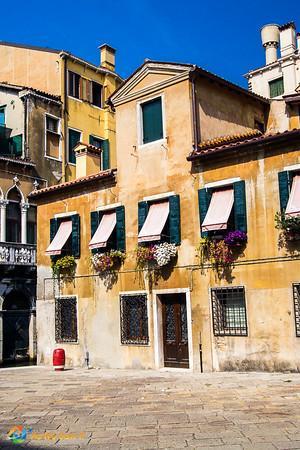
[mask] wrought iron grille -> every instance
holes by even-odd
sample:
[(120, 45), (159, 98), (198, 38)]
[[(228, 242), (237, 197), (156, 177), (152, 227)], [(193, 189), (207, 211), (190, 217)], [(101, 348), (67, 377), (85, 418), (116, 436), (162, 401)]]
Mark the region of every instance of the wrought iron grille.
[(147, 298), (146, 294), (130, 295), (120, 295), (120, 303), (121, 343), (124, 344), (143, 345), (147, 345), (149, 341), (148, 330)]
[(57, 343), (64, 342), (77, 342), (78, 337), (77, 332), (77, 301), (76, 297), (60, 297), (55, 299), (55, 335)]
[(296, 337), (300, 337), (300, 283), (296, 283), (298, 284), (293, 284), (293, 291), (294, 305), (295, 319)]
[(240, 286), (237, 287), (211, 288), (212, 306), (213, 322), (214, 336), (247, 336), (248, 332), (247, 327), (247, 323), (244, 287)]

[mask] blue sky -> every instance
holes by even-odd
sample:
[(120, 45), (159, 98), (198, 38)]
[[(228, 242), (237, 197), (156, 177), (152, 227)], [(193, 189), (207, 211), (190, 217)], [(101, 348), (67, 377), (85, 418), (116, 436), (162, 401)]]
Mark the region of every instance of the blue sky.
[(269, 0), (245, 2), (226, 0), (222, 1), (184, 0), (138, 0), (90, 1), (66, 0), (46, 2), (34, 0), (22, 1), (16, 0), (1, 4), (1, 23), (0, 40), (43, 46), (67, 50), (95, 64), (99, 64), (99, 55), (97, 46), (105, 42), (117, 49), (117, 71), (121, 76), (126, 77), (147, 58), (159, 60), (194, 63), (240, 85), (246, 86), (246, 81), (241, 76), (250, 69), (258, 67), (264, 63), (264, 53), (261, 44), (259, 31), (261, 26), (267, 23), (275, 23), (282, 24), (292, 20), (296, 22), (297, 28), (300, 32), (300, 1)]

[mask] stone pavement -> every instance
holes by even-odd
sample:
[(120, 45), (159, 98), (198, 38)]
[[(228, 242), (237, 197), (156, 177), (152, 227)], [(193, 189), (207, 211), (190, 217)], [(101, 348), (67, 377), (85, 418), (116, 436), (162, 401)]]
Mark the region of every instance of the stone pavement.
[[(48, 368), (32, 367), (13, 369), (0, 369), (0, 448), (65, 449), (125, 449), (188, 448), (236, 450), (300, 449), (300, 374), (236, 373), (194, 374), (184, 371), (143, 371), (80, 369), (56, 372)], [(22, 431), (31, 429), (23, 443), (11, 443), (6, 434), (15, 426), (20, 426)]]

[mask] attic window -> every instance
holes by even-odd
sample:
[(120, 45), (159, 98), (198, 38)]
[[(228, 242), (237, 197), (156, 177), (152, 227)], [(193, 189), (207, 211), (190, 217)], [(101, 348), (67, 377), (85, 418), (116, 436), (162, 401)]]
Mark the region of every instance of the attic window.
[(274, 98), (280, 96), (284, 93), (284, 90), (283, 77), (277, 79), (269, 81), (270, 97), (270, 98)]
[(144, 144), (159, 140), (164, 137), (163, 129), (162, 108), (162, 98), (158, 96), (158, 98), (145, 102), (141, 104), (142, 126), (142, 143)]
[(76, 73), (69, 71), (68, 74), (68, 95), (75, 98), (79, 99), (80, 97), (80, 75)]
[(91, 103), (95, 106), (99, 107), (100, 109), (102, 106), (102, 87), (100, 84), (93, 81), (92, 84), (92, 96)]

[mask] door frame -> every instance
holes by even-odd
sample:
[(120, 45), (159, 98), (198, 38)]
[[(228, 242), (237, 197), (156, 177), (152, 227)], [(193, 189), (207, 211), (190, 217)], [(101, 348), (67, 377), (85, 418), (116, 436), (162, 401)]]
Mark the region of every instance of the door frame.
[[(153, 313), (154, 335), (154, 347), (155, 367), (156, 369), (177, 370), (193, 371), (193, 357), (192, 334), (191, 300), (190, 289), (188, 288), (176, 288), (174, 289), (167, 289), (153, 290)], [(187, 316), (188, 338), (189, 368), (170, 368), (164, 366), (164, 349), (162, 319), (162, 311), (161, 302), (159, 296), (164, 294), (185, 294)]]

